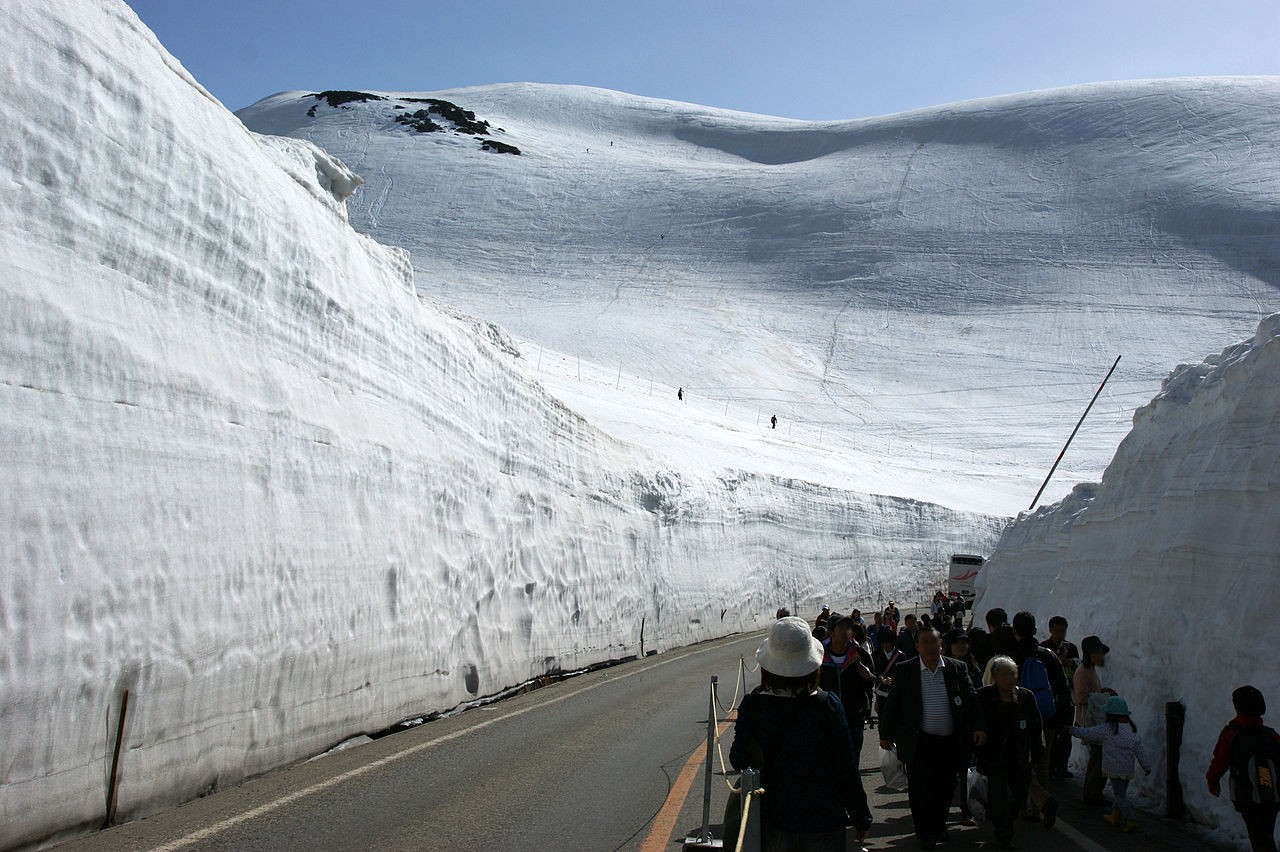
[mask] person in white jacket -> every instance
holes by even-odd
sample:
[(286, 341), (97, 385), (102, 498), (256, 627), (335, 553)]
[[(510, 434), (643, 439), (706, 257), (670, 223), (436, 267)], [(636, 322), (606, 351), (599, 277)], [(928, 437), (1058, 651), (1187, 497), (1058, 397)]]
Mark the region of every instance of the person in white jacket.
[(1103, 818), (1129, 833), (1137, 826), (1126, 800), (1128, 786), (1134, 775), (1135, 759), (1147, 775), (1151, 775), (1151, 767), (1135, 725), (1130, 718), (1128, 705), (1123, 698), (1112, 694), (1099, 709), (1107, 717), (1103, 723), (1088, 728), (1075, 726), (1069, 729), (1071, 735), (1087, 744), (1101, 747), (1101, 767), (1103, 776), (1108, 780), (1113, 794), (1113, 810)]

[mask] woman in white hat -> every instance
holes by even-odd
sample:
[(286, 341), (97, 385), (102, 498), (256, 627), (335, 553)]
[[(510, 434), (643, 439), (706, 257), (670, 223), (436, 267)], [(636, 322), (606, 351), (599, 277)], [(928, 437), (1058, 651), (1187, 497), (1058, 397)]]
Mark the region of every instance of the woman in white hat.
[(860, 845), (864, 841), (872, 820), (844, 710), (838, 697), (817, 688), (818, 671), (823, 658), (823, 645), (812, 637), (807, 621), (789, 616), (776, 622), (756, 654), (761, 670), (761, 685), (741, 702), (729, 759), (736, 769), (755, 768), (761, 770), (767, 794), (761, 798), (764, 851), (846, 852), (846, 826), (855, 827)]

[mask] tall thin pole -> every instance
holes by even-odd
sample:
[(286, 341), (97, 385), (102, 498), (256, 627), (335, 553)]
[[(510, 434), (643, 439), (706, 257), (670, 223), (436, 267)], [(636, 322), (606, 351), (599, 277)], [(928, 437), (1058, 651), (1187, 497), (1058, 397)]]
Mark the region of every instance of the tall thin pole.
[(1071, 443), (1088, 414), (1121, 360), (1121, 356), (1118, 356), (1099, 386), (1067, 440), (1045, 479), (1031, 502), (1028, 511), (1034, 509), (1044, 491)]

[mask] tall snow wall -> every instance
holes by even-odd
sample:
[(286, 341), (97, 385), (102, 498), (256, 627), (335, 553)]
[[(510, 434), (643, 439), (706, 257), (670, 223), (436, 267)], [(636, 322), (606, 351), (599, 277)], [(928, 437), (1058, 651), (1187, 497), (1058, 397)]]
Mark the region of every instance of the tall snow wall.
[(1133, 430), (1120, 445), (1100, 484), (1078, 486), (1060, 503), (1021, 516), (1005, 530), (985, 570), (977, 612), (997, 606), (1034, 612), (1042, 624), (1055, 613), (1068, 618), (1073, 639), (1097, 633), (1112, 647), (1103, 681), (1127, 699), (1148, 749), (1156, 759), (1156, 773), (1137, 782), (1145, 794), (1162, 803), (1165, 789), (1164, 752), (1165, 702), (1180, 701), (1187, 707), (1180, 777), (1192, 818), (1242, 836), (1242, 826), (1227, 800), (1209, 797), (1203, 779), (1219, 730), (1233, 715), (1229, 692), (1250, 682), (1280, 708), (1280, 671), (1268, 653), (1279, 636), (1274, 617), (1280, 606), (1280, 313), (1260, 322), (1254, 337), (1198, 364), (1177, 366), (1152, 402), (1135, 412)]
[(0, 522), (0, 847), (26, 844), (101, 822), (117, 707), (124, 689), (132, 693), (123, 746), (118, 818), (129, 819), (316, 753), (352, 735), (496, 691), (539, 674), (638, 653), (642, 619), (647, 647), (661, 649), (759, 625), (777, 604), (904, 593), (931, 583), (951, 548), (992, 545), (1000, 521), (913, 501), (862, 495), (747, 472), (678, 470), (602, 435), (522, 375), (506, 352), (414, 295), (408, 256), (349, 229), (343, 201), (360, 180), (312, 144), (252, 135), (189, 76), (121, 2), (13, 0), (0, 5), (0, 187), (0, 299), (0, 472), (5, 510)]

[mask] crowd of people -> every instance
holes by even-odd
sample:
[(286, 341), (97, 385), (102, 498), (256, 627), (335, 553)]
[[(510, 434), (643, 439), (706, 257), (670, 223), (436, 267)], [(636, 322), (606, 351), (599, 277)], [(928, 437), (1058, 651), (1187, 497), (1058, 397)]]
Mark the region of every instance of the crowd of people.
[[(1104, 685), (1101, 674), (1111, 649), (1097, 636), (1086, 636), (1078, 646), (1067, 639), (1068, 621), (1059, 615), (1048, 620), (1048, 638), (1039, 639), (1036, 616), (1029, 612), (987, 611), (983, 626), (964, 627), (966, 604), (961, 597), (938, 592), (927, 614), (903, 616), (892, 601), (867, 624), (858, 609), (844, 615), (823, 607), (813, 624), (782, 609), (757, 654), (762, 683), (740, 703), (730, 759), (735, 769), (759, 768), (769, 795), (762, 797), (763, 848), (769, 852), (835, 852), (846, 848), (849, 827), (864, 845), (873, 820), (858, 764), (866, 730), (877, 730), (883, 758), (903, 765), (914, 834), (924, 850), (946, 843), (954, 807), (961, 825), (977, 825), (973, 815), (980, 803), (996, 848), (1013, 849), (1018, 818), (1054, 829), (1059, 805), (1050, 779), (1071, 778), (1068, 762), (1075, 739), (1087, 749), (1082, 804), (1106, 809), (1102, 818), (1124, 833), (1138, 826), (1127, 792), (1138, 767), (1148, 775), (1153, 768), (1126, 700)], [(1254, 849), (1275, 852), (1274, 827), (1279, 804), (1272, 781), (1280, 760), (1280, 735), (1261, 723), (1266, 704), (1259, 690), (1246, 685), (1231, 695), (1237, 717), (1223, 730), (1205, 778), (1211, 795), (1220, 795), (1222, 777), (1230, 775), (1233, 804), (1243, 817)]]

